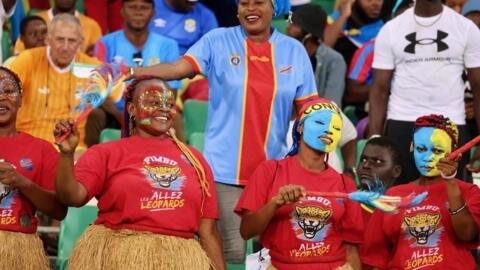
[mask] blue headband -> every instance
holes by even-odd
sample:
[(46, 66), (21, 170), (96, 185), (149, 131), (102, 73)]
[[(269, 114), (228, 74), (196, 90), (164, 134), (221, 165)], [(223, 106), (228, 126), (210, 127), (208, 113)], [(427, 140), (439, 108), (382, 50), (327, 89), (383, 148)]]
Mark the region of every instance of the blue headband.
[(272, 0), (272, 2), (274, 6), (274, 17), (280, 16), (283, 15), (288, 14), (290, 13), (291, 5), (290, 0)]
[[(276, 17), (282, 15), (289, 14), (290, 12), (291, 5), (290, 0), (271, 0), (274, 10), (274, 17)], [(240, 0), (236, 0), (237, 6)]]

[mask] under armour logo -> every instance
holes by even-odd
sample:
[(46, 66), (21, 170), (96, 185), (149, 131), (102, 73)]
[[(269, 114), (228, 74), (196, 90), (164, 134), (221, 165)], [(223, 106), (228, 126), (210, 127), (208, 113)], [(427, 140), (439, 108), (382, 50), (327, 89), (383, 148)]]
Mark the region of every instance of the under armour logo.
[(437, 35), (436, 39), (430, 38), (426, 38), (418, 40), (416, 38), (416, 34), (415, 32), (407, 35), (405, 37), (410, 43), (404, 49), (404, 51), (408, 53), (415, 54), (415, 49), (416, 45), (428, 45), (436, 43), (437, 45), (437, 52), (440, 52), (448, 49), (450, 47), (446, 43), (441, 40), (445, 39), (448, 35), (449, 34), (442, 31), (438, 30), (437, 31)]

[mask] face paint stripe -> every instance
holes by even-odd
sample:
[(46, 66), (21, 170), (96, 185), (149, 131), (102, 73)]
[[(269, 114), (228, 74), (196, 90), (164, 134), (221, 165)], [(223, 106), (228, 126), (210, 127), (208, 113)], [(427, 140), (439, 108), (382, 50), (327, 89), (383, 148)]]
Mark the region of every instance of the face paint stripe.
[[(330, 152), (334, 151), (340, 140), (341, 134), (342, 121), (340, 115), (330, 110), (318, 110), (314, 113), (306, 117), (304, 123), (304, 132), (303, 139), (308, 146), (319, 151), (326, 152)], [(322, 136), (326, 136), (331, 139), (330, 144), (326, 143), (319, 138)], [(340, 130), (332, 128), (337, 125)]]
[[(268, 131), (270, 127), (270, 117), (272, 112), (276, 86), (275, 81), (276, 77), (272, 62), (273, 56), (273, 50), (271, 44), (267, 43), (260, 45), (246, 41), (246, 78), (244, 96), (244, 102), (240, 143), (239, 159), (237, 169), (237, 179), (247, 179), (255, 168), (253, 168), (266, 158), (265, 149), (268, 137)], [(268, 102), (269, 106), (264, 105)], [(258, 147), (261, 144), (263, 148)]]
[[(414, 154), (415, 164), (419, 172), (424, 176), (432, 177), (433, 176), (438, 176), (440, 173), (438, 169), (436, 169), (436, 165), (439, 159), (445, 156), (445, 153), (451, 151), (451, 145), (452, 141), (448, 134), (445, 131), (431, 127), (424, 127), (417, 130), (414, 135)], [(434, 153), (433, 150), (434, 148), (443, 150), (443, 153)], [(425, 167), (433, 167), (433, 169), (428, 169)], [(418, 149), (420, 147), (423, 149)]]

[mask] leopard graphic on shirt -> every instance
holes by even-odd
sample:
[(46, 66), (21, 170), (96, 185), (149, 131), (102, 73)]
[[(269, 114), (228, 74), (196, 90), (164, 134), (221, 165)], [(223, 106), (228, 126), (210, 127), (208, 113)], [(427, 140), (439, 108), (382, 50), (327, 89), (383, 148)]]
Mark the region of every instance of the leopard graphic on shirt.
[(433, 234), (434, 234), (436, 230), (440, 220), (440, 214), (421, 213), (413, 216), (405, 216), (404, 221), (408, 228), (408, 233), (416, 239), (416, 243), (420, 245), (424, 245), (428, 243), (428, 238)]
[(317, 233), (323, 229), (329, 223), (327, 223), (332, 214), (332, 209), (326, 209), (314, 206), (303, 206), (297, 205), (295, 208), (295, 212), (298, 226), (303, 230), (303, 236), (307, 239), (313, 239)]

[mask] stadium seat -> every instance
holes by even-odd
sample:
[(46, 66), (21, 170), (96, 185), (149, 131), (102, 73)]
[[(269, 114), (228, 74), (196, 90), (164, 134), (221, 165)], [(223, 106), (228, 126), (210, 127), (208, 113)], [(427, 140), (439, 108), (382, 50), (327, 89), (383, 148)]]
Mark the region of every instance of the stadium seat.
[(194, 132), (201, 132), (201, 133), (205, 132), (205, 127), (207, 118), (208, 102), (204, 101), (190, 99), (185, 101), (183, 105), (183, 118), (185, 130), (185, 136), (187, 139), (187, 141)]
[(121, 138), (121, 131), (120, 129), (106, 128), (101, 131), (100, 137), (99, 139), (100, 143), (117, 140)]
[(327, 14), (328, 14), (332, 13), (335, 5), (336, 0), (312, 0), (311, 3), (314, 4), (320, 5), (324, 10)]
[(272, 21), (272, 26), (278, 30), (276, 31), (278, 31), (285, 34), (287, 25), (288, 23), (286, 19), (282, 17), (278, 17), (280, 18), (274, 18)]
[(97, 218), (98, 210), (97, 206), (91, 205), (86, 205), (79, 208), (73, 207), (69, 207), (67, 215), (60, 225), (57, 262), (57, 270), (63, 270), (67, 269), (68, 259), (75, 245), (77, 240), (83, 233), (90, 224)]
[(345, 106), (343, 110), (344, 114), (349, 118), (351, 122), (355, 125), (357, 124), (359, 120), (356, 114), (356, 110), (355, 106), (347, 105), (349, 106)]
[(357, 147), (356, 162), (357, 166), (359, 164), (361, 155), (368, 139), (360, 139), (362, 140), (357, 140)]
[[(245, 270), (245, 263), (227, 263), (227, 270)], [(253, 244), (254, 246), (254, 240), (252, 239), (250, 239), (246, 241), (246, 255), (252, 254), (254, 252), (253, 248), (254, 250)]]
[(204, 140), (204, 133), (202, 132), (193, 132), (189, 138), (188, 137), (189, 145), (190, 145), (197, 149), (198, 151), (203, 152)]

